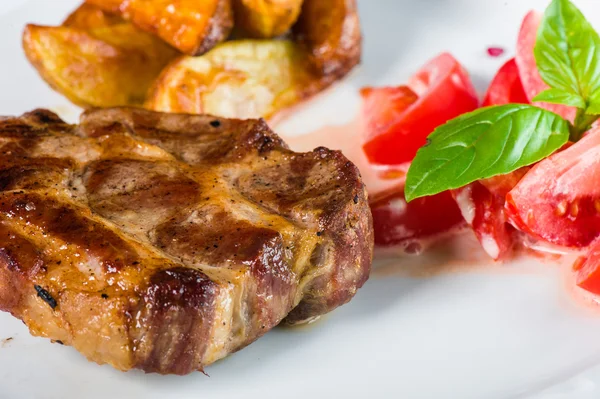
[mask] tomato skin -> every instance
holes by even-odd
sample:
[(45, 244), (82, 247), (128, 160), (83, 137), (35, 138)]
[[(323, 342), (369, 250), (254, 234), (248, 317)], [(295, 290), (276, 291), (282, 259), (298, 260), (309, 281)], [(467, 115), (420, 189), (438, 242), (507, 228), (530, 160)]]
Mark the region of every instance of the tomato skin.
[[(537, 95), (550, 87), (543, 81), (540, 75), (536, 64), (534, 52), (535, 43), (537, 38), (537, 32), (542, 20), (543, 15), (536, 11), (530, 11), (523, 21), (519, 34), (517, 48), (516, 62), (524, 89), (526, 95), (530, 102)], [(536, 102), (535, 105), (553, 112), (572, 122), (574, 121), (576, 112), (575, 108), (562, 105), (539, 102)]]
[(404, 187), (403, 185), (378, 195), (371, 203), (375, 236), (375, 244), (381, 246), (389, 246), (407, 244), (418, 240), (432, 237), (448, 231), (464, 223), (461, 213), (451, 195), (448, 191), (433, 196), (418, 198), (407, 204), (404, 195)]
[(360, 92), (363, 100), (363, 116), (366, 131), (371, 132), (387, 131), (402, 115), (403, 112), (418, 100), (418, 95), (407, 86), (400, 86), (396, 87), (383, 87), (379, 88), (367, 87), (363, 88)]
[(600, 242), (596, 242), (590, 249), (590, 250), (586, 256), (578, 258), (573, 266), (573, 268), (576, 273), (576, 285), (589, 292), (600, 295)]
[[(397, 115), (394, 119), (379, 128), (374, 129), (371, 125), (367, 125), (365, 132), (365, 141), (363, 148), (371, 164), (396, 165), (412, 161), (418, 149), (425, 144), (427, 136), (438, 126), (464, 113), (475, 110), (479, 104), (478, 97), (467, 73), (454, 57), (447, 53), (443, 53), (428, 63), (415, 75), (409, 80), (408, 87), (419, 96), (416, 101)], [(378, 119), (376, 115), (366, 115), (366, 119)], [(366, 108), (364, 112), (377, 112), (377, 110)]]
[(600, 236), (600, 163), (600, 129), (595, 128), (579, 141), (554, 154), (535, 165), (507, 196), (506, 211), (511, 223), (519, 229), (533, 236), (557, 245), (575, 248), (587, 247)]
[(502, 66), (494, 78), (485, 96), (482, 106), (501, 105), (512, 103), (530, 104), (529, 100), (526, 95), (521, 80), (516, 62), (513, 57)]

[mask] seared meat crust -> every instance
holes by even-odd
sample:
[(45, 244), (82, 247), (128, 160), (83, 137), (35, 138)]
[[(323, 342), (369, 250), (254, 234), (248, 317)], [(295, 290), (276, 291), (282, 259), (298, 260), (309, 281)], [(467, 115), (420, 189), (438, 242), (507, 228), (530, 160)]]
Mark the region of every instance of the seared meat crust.
[(68, 125), (50, 111), (37, 110), (18, 118), (0, 118), (0, 309), (24, 321), (32, 333), (73, 346), (92, 361), (110, 364), (120, 370), (141, 369), (147, 372), (186, 374), (203, 367), (249, 344), (282, 321), (297, 323), (317, 317), (347, 302), (368, 278), (373, 251), (373, 231), (366, 193), (357, 168), (340, 153), (321, 148), (305, 154), (291, 152), (262, 120), (226, 120), (204, 115), (163, 114), (139, 109), (117, 108), (85, 112), (79, 125)]

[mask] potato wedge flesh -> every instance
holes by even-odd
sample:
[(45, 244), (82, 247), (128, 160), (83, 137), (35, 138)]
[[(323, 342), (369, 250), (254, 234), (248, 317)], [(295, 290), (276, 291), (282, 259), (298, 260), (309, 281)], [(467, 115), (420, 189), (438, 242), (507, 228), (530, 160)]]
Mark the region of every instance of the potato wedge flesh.
[(235, 19), (236, 25), (242, 28), (249, 36), (259, 38), (273, 38), (284, 34), (291, 28), (298, 18), (302, 5), (303, 0), (234, 0)]
[(156, 35), (180, 51), (190, 55), (200, 55), (227, 38), (233, 26), (233, 15), (231, 7), (231, 0), (86, 0), (88, 4), (92, 4), (107, 11), (116, 13), (143, 30)]
[(295, 43), (285, 40), (244, 40), (228, 42), (220, 45), (201, 57), (182, 57), (174, 61), (160, 76), (152, 91), (146, 106), (150, 109), (167, 112), (204, 113), (233, 118), (269, 118), (278, 112), (314, 94), (330, 83), (313, 75), (306, 55)]

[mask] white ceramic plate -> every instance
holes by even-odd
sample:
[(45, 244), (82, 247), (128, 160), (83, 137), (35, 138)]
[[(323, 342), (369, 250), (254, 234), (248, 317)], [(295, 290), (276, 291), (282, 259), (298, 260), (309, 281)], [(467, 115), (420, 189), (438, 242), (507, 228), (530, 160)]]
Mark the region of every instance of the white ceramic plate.
[[(298, 329), (278, 328), (248, 348), (208, 368), (210, 378), (198, 373), (183, 378), (118, 372), (108, 367), (91, 364), (71, 348), (50, 344), (47, 340), (31, 337), (23, 324), (6, 314), (0, 314), (0, 399), (159, 398), (338, 398), (512, 398), (519, 397), (584, 399), (600, 397), (600, 369), (588, 369), (600, 362), (600, 315), (573, 303), (558, 268), (529, 259), (490, 269), (471, 260), (469, 267), (427, 278), (408, 277), (402, 271), (407, 259), (389, 258), (378, 261), (373, 276), (353, 301), (312, 326)], [(548, 0), (359, 0), (365, 38), (364, 63), (350, 78), (308, 105), (276, 128), (287, 135), (309, 132), (325, 125), (347, 123), (357, 112), (360, 102), (357, 89), (365, 85), (399, 84), (428, 59), (444, 50), (451, 51), (469, 70), (478, 89), (482, 92), (498, 67), (513, 51), (519, 23), (529, 8), (543, 9)], [(73, 122), (79, 111), (49, 89), (25, 60), (20, 47), (20, 33), (25, 23), (58, 24), (79, 0), (0, 0), (0, 114), (18, 114), (36, 107), (49, 107)], [(600, 4), (595, 0), (576, 1), (593, 22), (600, 27)], [(503, 46), (507, 51), (504, 57), (492, 58), (486, 54), (487, 46)], [(464, 258), (477, 259), (480, 251), (474, 244)]]

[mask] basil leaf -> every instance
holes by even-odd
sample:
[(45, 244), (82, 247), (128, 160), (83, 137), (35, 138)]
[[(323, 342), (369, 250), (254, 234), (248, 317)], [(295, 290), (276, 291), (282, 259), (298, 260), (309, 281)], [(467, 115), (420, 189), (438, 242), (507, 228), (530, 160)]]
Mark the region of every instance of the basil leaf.
[(428, 138), (428, 144), (419, 150), (409, 169), (406, 182), (405, 193), (407, 201), (461, 187), (477, 180), (508, 173), (522, 167), (536, 162), (548, 156), (567, 142), (569, 135), (569, 127), (567, 122), (556, 114), (530, 105), (520, 104), (509, 104), (484, 108), (463, 115), (437, 128)]
[(600, 91), (594, 93), (591, 97), (589, 101), (589, 104), (585, 112), (588, 115), (600, 115)]
[[(537, 66), (543, 80), (551, 87), (570, 94), (582, 97), (585, 102), (589, 103), (591, 99), (595, 98), (600, 89), (600, 37), (583, 15), (569, 0), (553, 0), (547, 9), (537, 35), (537, 39), (534, 51)], [(560, 103), (573, 106), (572, 97), (564, 97), (569, 101)], [(577, 101), (580, 108), (587, 108)]]
[(584, 109), (586, 108), (586, 102), (581, 96), (558, 89), (549, 89), (540, 93), (534, 97), (532, 101), (537, 102), (543, 102), (557, 104), (562, 104), (579, 108)]

